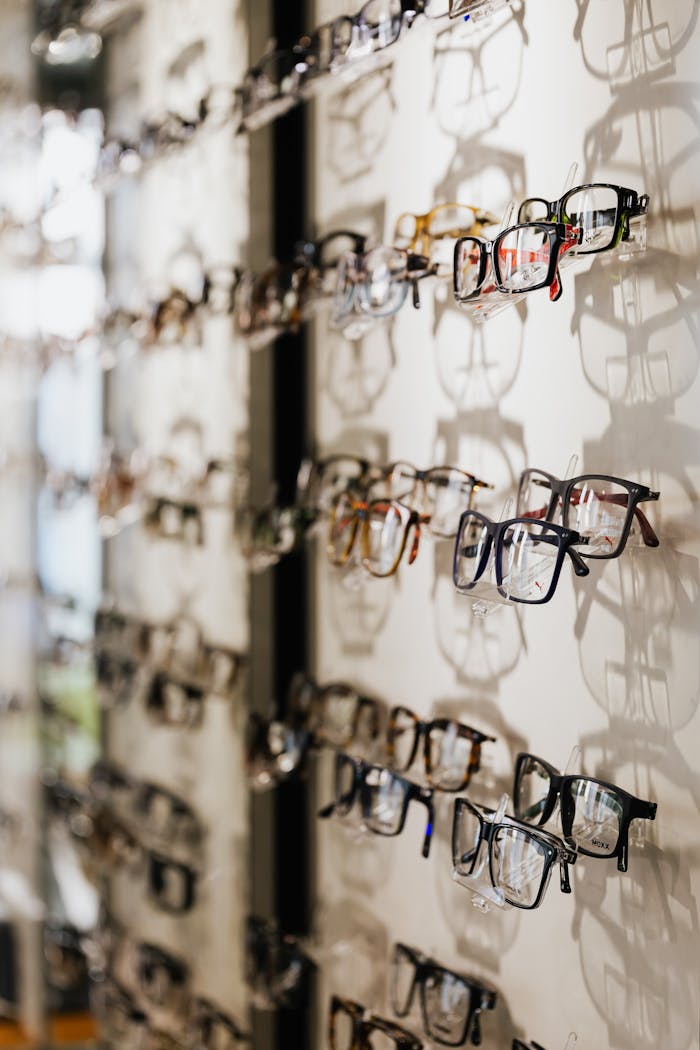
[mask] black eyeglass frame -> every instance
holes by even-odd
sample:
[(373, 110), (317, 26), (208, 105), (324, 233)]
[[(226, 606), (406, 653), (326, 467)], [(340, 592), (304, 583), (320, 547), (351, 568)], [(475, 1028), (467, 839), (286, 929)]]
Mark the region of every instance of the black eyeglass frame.
[[(548, 602), (554, 594), (565, 558), (568, 554), (572, 561), (575, 574), (581, 578), (589, 575), (590, 570), (575, 547), (589, 542), (577, 532), (551, 522), (542, 522), (543, 526), (553, 531), (558, 543), (557, 559), (547, 593), (542, 598), (532, 599), (514, 597), (503, 586), (503, 574), (502, 558), (504, 543), (504, 537), (508, 529), (519, 524), (532, 526), (533, 518), (518, 517), (499, 522), (492, 521), (477, 511), (469, 510), (463, 513), (460, 519), (455, 546), (453, 564), (453, 582), (458, 592), (468, 594), (478, 583), (488, 566), (491, 553), (493, 548), (497, 588), (500, 595), (510, 601), (526, 604), (542, 604)], [(459, 583), (459, 559), (462, 553), (460, 542), (463, 531), (469, 518), (477, 520), (487, 532), (488, 540), (484, 546), (478, 568), (472, 581), (466, 585)], [(554, 537), (544, 535), (539, 538), (539, 542), (554, 543)]]
[(454, 801), (452, 840), (453, 869), (464, 867), (466, 863), (458, 852), (458, 835), (463, 811), (467, 810), (478, 819), (479, 827), (479, 838), (475, 845), (469, 874), (473, 873), (483, 843), (488, 849), (489, 874), (493, 888), (501, 888), (495, 877), (493, 862), (493, 844), (499, 829), (516, 830), (536, 842), (544, 855), (544, 864), (540, 884), (535, 901), (531, 904), (524, 904), (509, 897), (503, 889), (505, 903), (522, 910), (533, 910), (539, 906), (546, 892), (554, 865), (558, 862), (560, 870), (560, 891), (568, 894), (572, 892), (567, 866), (576, 863), (577, 853), (555, 835), (532, 826), (515, 818), (505, 817), (500, 821), (485, 820), (481, 813), (490, 814), (495, 812), (487, 807), (477, 807), (466, 798), (459, 798)]
[(649, 194), (638, 194), (634, 190), (613, 184), (601, 183), (589, 183), (571, 188), (557, 200), (550, 202), (543, 198), (531, 197), (524, 200), (517, 211), (519, 222), (525, 208), (534, 202), (545, 204), (547, 218), (553, 221), (567, 222), (566, 211), (567, 202), (574, 194), (593, 189), (608, 189), (617, 192), (617, 201), (615, 223), (613, 234), (608, 244), (601, 247), (591, 249), (581, 248), (577, 250), (577, 254), (597, 254), (618, 246), (621, 241), (629, 238), (629, 220), (646, 214), (648, 209)]
[(558, 496), (561, 503), (561, 516), (564, 527), (568, 528), (569, 515), (572, 505), (570, 500), (571, 494), (575, 487), (588, 480), (608, 482), (627, 489), (629, 496), (626, 518), (618, 544), (612, 553), (595, 553), (582, 549), (579, 554), (586, 559), (609, 560), (618, 557), (624, 550), (635, 515), (637, 516), (645, 545), (652, 547), (659, 547), (659, 539), (646, 517), (638, 507), (638, 503), (659, 500), (660, 492), (651, 490), (647, 486), (611, 475), (589, 473), (566, 479), (560, 479), (546, 471), (535, 468), (526, 468), (521, 474), (519, 482), (516, 506), (520, 504), (521, 494), (531, 474), (544, 476), (548, 481), (551, 489), (551, 494), (544, 518), (533, 518), (525, 512), (524, 516), (536, 521), (543, 520), (550, 522), (557, 508), (556, 501)]
[[(454, 299), (459, 303), (472, 301), (480, 296), (490, 260), (496, 288), (506, 294), (526, 294), (552, 285), (557, 277), (561, 249), (576, 228), (562, 222), (534, 221), (515, 224), (503, 230), (492, 240), (473, 235), (462, 237), (456, 241), (454, 251), (453, 282)], [(503, 283), (499, 259), (499, 248), (503, 239), (522, 229), (540, 228), (546, 233), (549, 252), (549, 262), (546, 277), (538, 283), (521, 288), (508, 287)], [(469, 241), (479, 248), (479, 272), (475, 289), (465, 296), (460, 293), (458, 275), (460, 269), (459, 254), (462, 246)], [(580, 244), (583, 231), (579, 231), (578, 235)]]
[[(482, 1010), (495, 1008), (498, 993), (487, 988), (477, 980), (443, 966), (404, 943), (396, 942), (392, 954), (392, 978), (391, 989), (392, 1011), (399, 1017), (406, 1017), (410, 1013), (417, 987), (420, 991), (420, 1002), (424, 1029), (429, 1038), (443, 1045), (450, 1046), (460, 1046), (466, 1043), (471, 1032), (473, 1045), (479, 1045), (481, 1041), (480, 1032), (479, 1015)], [(448, 976), (463, 984), (469, 991), (469, 1006), (461, 1034), (454, 1040), (449, 1040), (435, 1033), (434, 1026), (429, 1020), (426, 997), (426, 982), (431, 975)], [(395, 978), (397, 973), (400, 953), (404, 955), (414, 967), (412, 982), (403, 1007), (398, 1001)]]
[[(338, 751), (335, 757), (335, 800), (321, 809), (318, 816), (324, 820), (335, 813), (345, 817), (359, 798), (362, 815), (365, 820), (372, 818), (372, 794), (374, 786), (368, 783), (368, 777), (375, 773), (386, 773), (394, 780), (401, 783), (403, 790), (402, 808), (396, 831), (383, 831), (368, 824), (369, 830), (385, 837), (395, 837), (404, 830), (409, 805), (412, 800), (419, 802), (427, 808), (428, 816), (421, 855), (427, 858), (430, 852), (434, 820), (434, 812), (433, 803), (434, 789), (421, 787), (387, 767), (377, 764), (368, 763), (344, 752)], [(340, 791), (342, 774), (341, 770), (344, 763), (351, 766), (353, 770), (353, 784), (349, 791)]]
[[(629, 841), (629, 829), (631, 821), (635, 819), (655, 820), (657, 804), (639, 799), (615, 785), (596, 778), (577, 774), (562, 775), (554, 766), (533, 754), (520, 751), (516, 758), (514, 775), (513, 804), (517, 819), (530, 824), (522, 815), (518, 802), (520, 781), (523, 775), (523, 768), (528, 759), (533, 759), (549, 773), (549, 789), (539, 819), (530, 826), (542, 827), (550, 819), (559, 798), (563, 838), (574, 846), (578, 854), (604, 859), (617, 857), (617, 870), (625, 873), (628, 869)], [(618, 838), (613, 849), (607, 855), (592, 851), (578, 844), (571, 834), (575, 812), (575, 799), (567, 789), (573, 782), (594, 784), (608, 792), (616, 798), (622, 810)]]

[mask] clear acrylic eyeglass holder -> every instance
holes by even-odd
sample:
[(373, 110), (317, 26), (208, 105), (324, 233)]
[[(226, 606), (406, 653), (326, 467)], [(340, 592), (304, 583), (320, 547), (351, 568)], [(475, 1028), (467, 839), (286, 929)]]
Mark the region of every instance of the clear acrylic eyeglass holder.
[[(516, 304), (531, 293), (512, 293), (496, 289), (491, 292), (480, 294), (473, 299), (459, 303), (460, 309), (478, 323), (482, 323), (499, 314)], [(627, 238), (621, 241), (616, 247), (604, 252), (600, 257), (609, 264), (613, 261), (621, 261), (636, 256), (647, 249), (647, 215), (641, 215), (628, 220), (629, 233)], [(575, 263), (587, 258), (588, 254), (579, 252), (574, 248), (563, 254), (558, 265), (560, 271), (570, 269)], [(514, 224), (515, 202), (511, 200), (505, 209), (499, 230), (500, 233)], [(579, 165), (574, 161), (571, 166), (563, 188), (562, 195), (574, 187)], [(487, 270), (487, 281), (490, 274)]]
[[(453, 870), (453, 880), (466, 889), (472, 894), (472, 906), (483, 912), (487, 912), (496, 907), (504, 911), (511, 910), (512, 906), (506, 901), (503, 889), (492, 884), (489, 860), (489, 846), (487, 842), (481, 841), (476, 859), (474, 871), (468, 877)], [(539, 883), (541, 876), (538, 860), (534, 860), (529, 863), (524, 859), (517, 870), (511, 868), (509, 872), (509, 888), (513, 891), (519, 890), (533, 880)], [(498, 806), (492, 814), (481, 814), (483, 819), (495, 824), (500, 823), (506, 815), (510, 797), (505, 792), (501, 797)], [(571, 775), (581, 771), (581, 748), (577, 744), (572, 750), (565, 771), (565, 775)], [(557, 812), (558, 803), (553, 814)]]

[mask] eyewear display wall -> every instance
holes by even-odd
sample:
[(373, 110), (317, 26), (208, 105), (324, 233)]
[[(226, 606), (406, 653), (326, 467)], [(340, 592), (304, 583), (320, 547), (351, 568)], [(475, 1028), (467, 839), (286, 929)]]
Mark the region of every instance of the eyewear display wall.
[[(562, 1032), (585, 1027), (583, 1042), (627, 1049), (686, 1040), (695, 1027), (695, 853), (684, 819), (695, 773), (695, 622), (692, 464), (696, 462), (693, 247), (683, 223), (696, 205), (692, 121), (684, 128), (694, 26), (681, 12), (628, 4), (625, 12), (485, 0), (368, 0), (358, 11), (316, 4), (308, 34), (288, 27), (264, 52), (238, 7), (226, 48), (205, 39), (199, 90), (165, 95), (134, 135), (110, 134), (102, 152), (101, 184), (141, 196), (141, 223), (121, 221), (154, 275), (179, 236), (206, 244), (191, 280), (179, 281), (166, 265), (157, 291), (104, 312), (101, 322), (37, 339), (44, 377), (90, 358), (104, 369), (108, 425), (128, 430), (127, 450), (185, 406), (215, 435), (233, 436), (237, 454), (180, 471), (176, 456), (141, 464), (117, 454), (96, 475), (49, 467), (44, 495), (66, 513), (92, 495), (110, 543), (105, 577), (119, 600), (95, 619), (96, 717), (108, 751), (137, 768), (90, 762), (74, 729), (89, 720), (79, 669), (90, 662), (91, 643), (55, 632), (39, 708), (53, 744), (41, 792), (53, 847), (122, 905), (91, 937), (60, 914), (41, 931), (47, 983), (55, 991), (83, 988), (90, 973), (100, 1036), (117, 1047), (216, 1050), (258, 1042), (259, 1013), (277, 1015), (277, 1042), (290, 1041), (284, 1018), (312, 1017), (307, 1029), (335, 1050), (418, 1050), (424, 1042), (533, 1050), (563, 1045)], [(304, 144), (285, 114), (315, 96), (307, 191), (314, 223), (287, 205), (273, 263), (257, 227), (270, 172), (277, 211), (293, 199)], [(153, 84), (190, 77), (201, 44), (170, 44), (210, 28), (210, 11), (165, 33), (149, 0)], [(349, 449), (304, 462), (294, 483), (269, 462), (267, 437), (293, 446), (293, 416), (312, 450)], [(530, 751), (542, 725), (551, 751), (580, 739), (596, 777), (557, 768)], [(564, 447), (581, 450), (585, 473), (564, 477), (530, 466)], [(543, 195), (574, 145), (586, 172), (554, 201)], [(36, 699), (25, 683), (0, 687), (0, 716), (16, 720)], [(296, 335), (313, 339), (306, 404), (278, 358), (306, 367)], [(261, 615), (263, 589), (275, 605), (274, 628), (250, 645), (238, 627)], [(0, 804), (0, 837), (10, 853), (33, 828)], [(224, 964), (246, 903), (245, 978)], [(232, 509), (224, 545), (210, 557), (207, 510)], [(276, 840), (248, 879), (248, 843), (266, 841), (265, 810), (274, 813)], [(124, 522), (136, 515), (160, 541), (150, 565)], [(309, 674), (280, 675), (305, 625)], [(200, 212), (199, 175), (225, 173), (223, 192)], [(290, 797), (321, 818), (310, 833), (288, 821)], [(219, 83), (214, 55), (240, 47), (230, 83)], [(274, 121), (274, 164), (267, 167), (257, 129)], [(247, 395), (247, 371), (274, 390), (274, 403)], [(249, 608), (246, 571), (272, 570)], [(227, 1002), (245, 984), (256, 1024)], [(471, 906), (539, 911), (531, 916), (478, 914)], [(473, 322), (514, 306), (489, 332)], [(224, 473), (233, 484), (222, 501), (209, 492)], [(314, 887), (312, 935), (300, 901)], [(249, 806), (247, 788), (280, 790)], [(514, 771), (512, 807), (497, 797)], [(622, 397), (613, 395), (621, 372), (632, 377)], [(566, 899), (546, 892), (555, 871)], [(225, 133), (227, 164), (211, 147)], [(62, 671), (70, 705), (54, 694)], [(292, 582), (309, 575), (311, 598)], [(491, 618), (490, 600), (511, 610)]]

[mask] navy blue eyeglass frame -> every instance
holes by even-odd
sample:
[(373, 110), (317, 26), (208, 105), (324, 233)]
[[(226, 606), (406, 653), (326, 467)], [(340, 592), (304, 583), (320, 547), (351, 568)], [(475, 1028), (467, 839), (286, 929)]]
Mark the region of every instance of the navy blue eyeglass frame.
[[(617, 867), (620, 872), (626, 872), (628, 867), (628, 849), (629, 826), (633, 819), (655, 820), (657, 804), (639, 799), (613, 784), (598, 779), (577, 774), (561, 775), (556, 768), (537, 756), (522, 752), (517, 755), (514, 774), (513, 803), (515, 816), (520, 820), (540, 828), (551, 818), (558, 797), (560, 804), (562, 830), (565, 841), (574, 843), (578, 854), (604, 859), (617, 857)], [(575, 814), (575, 800), (569, 789), (574, 782), (592, 783), (613, 795), (621, 807), (620, 828), (618, 838), (612, 849), (607, 853), (593, 852), (576, 842), (571, 833)], [(526, 762), (531, 759), (540, 764), (550, 776), (548, 794), (541, 804), (538, 820), (528, 820), (519, 803), (520, 785)]]
[[(487, 568), (492, 548), (495, 552), (495, 567), (498, 592), (508, 600), (525, 604), (542, 604), (550, 600), (555, 590), (564, 560), (567, 555), (571, 558), (575, 574), (580, 577), (588, 576), (590, 569), (574, 546), (587, 544), (589, 540), (575, 531), (549, 522), (542, 522), (543, 533), (538, 538), (538, 542), (558, 544), (557, 559), (548, 591), (542, 598), (530, 599), (513, 597), (503, 586), (502, 556), (505, 543), (504, 537), (508, 529), (519, 524), (533, 528), (533, 518), (517, 517), (501, 522), (494, 522), (477, 511), (469, 510), (461, 514), (455, 545), (453, 563), (453, 582), (459, 593), (468, 593), (477, 584)], [(471, 582), (465, 585), (459, 583), (459, 560), (462, 554), (468, 553), (468, 548), (462, 547), (462, 535), (470, 519), (478, 521), (487, 532), (487, 538), (477, 569)]]
[[(395, 831), (384, 831), (368, 822), (368, 829), (383, 836), (392, 837), (401, 833), (404, 828), (409, 804), (413, 799), (426, 806), (428, 816), (421, 855), (428, 858), (430, 850), (434, 820), (433, 798), (434, 794), (433, 788), (423, 788), (384, 766), (368, 763), (342, 752), (337, 752), (335, 759), (335, 783), (336, 799), (321, 809), (318, 814), (320, 818), (325, 819), (336, 813), (342, 816), (347, 815), (358, 797), (363, 817), (369, 821), (372, 817), (372, 803), (375, 786), (368, 781), (374, 773), (384, 773), (391, 777), (392, 782), (402, 787), (401, 814)], [(343, 766), (352, 770), (353, 777), (351, 789), (342, 791), (343, 779)]]

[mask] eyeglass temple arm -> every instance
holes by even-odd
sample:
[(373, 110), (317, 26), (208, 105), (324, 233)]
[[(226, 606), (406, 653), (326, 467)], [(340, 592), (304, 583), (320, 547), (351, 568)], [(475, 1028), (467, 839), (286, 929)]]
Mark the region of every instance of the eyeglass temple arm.
[[(657, 805), (658, 804), (635, 799), (633, 803), (630, 821), (634, 819), (643, 819), (654, 820), (656, 815)], [(617, 870), (624, 873), (628, 870), (629, 842), (628, 843), (629, 827), (628, 825), (623, 839), (620, 844), (620, 851), (618, 857)]]
[(575, 862), (577, 856), (573, 853), (561, 853), (559, 858), (560, 874), (560, 888), (562, 893), (570, 894), (572, 890), (569, 877), (569, 864)]
[[(575, 574), (579, 577), (584, 577), (590, 574), (590, 568), (578, 552), (572, 547), (568, 547), (566, 552), (570, 557), (573, 563)], [(587, 537), (580, 537), (577, 543), (586, 544), (589, 542)]]
[(428, 811), (428, 820), (426, 826), (422, 850), (422, 855), (427, 858), (429, 856), (432, 838), (434, 819), (433, 794), (433, 790), (422, 788), (417, 785), (411, 785), (410, 797), (420, 802), (425, 805)]

